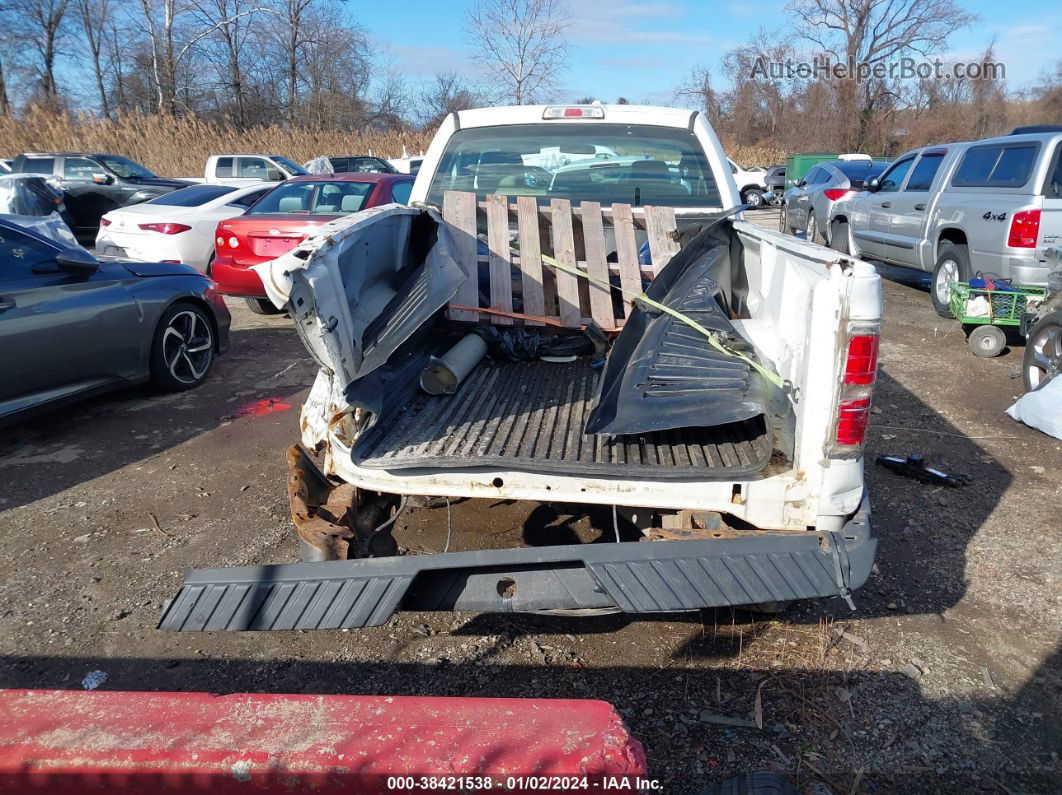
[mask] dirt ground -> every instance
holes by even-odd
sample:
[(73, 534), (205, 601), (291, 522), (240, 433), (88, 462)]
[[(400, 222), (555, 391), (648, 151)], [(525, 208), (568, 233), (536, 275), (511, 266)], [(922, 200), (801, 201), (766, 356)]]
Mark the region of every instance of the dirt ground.
[[(933, 313), (922, 277), (891, 271), (886, 282), (881, 366), (867, 455), (874, 530), (880, 542), (875, 573), (855, 597), (854, 614), (840, 601), (803, 604), (776, 618), (723, 609), (688, 615), (580, 618), (410, 613), (397, 615), (386, 627), (355, 632), (168, 634), (155, 631), (162, 601), (174, 594), (186, 568), (294, 561), (298, 555), (284, 494), (284, 450), (296, 437), (298, 410), (315, 370), (284, 317), (257, 317), (235, 301), (232, 346), (204, 387), (178, 396), (137, 389), (98, 398), (0, 431), (0, 687), (79, 688), (89, 671), (105, 672), (104, 689), (461, 695), (601, 698), (615, 704), (647, 751), (651, 772), (672, 793), (691, 793), (747, 769), (770, 769), (794, 774), (805, 792), (1062, 792), (1062, 581), (1062, 443), (1012, 421), (1002, 412), (1020, 392), (1020, 346), (991, 361), (972, 356), (958, 327)], [(593, 534), (596, 517), (568, 507), (466, 502), (453, 507), (454, 549), (468, 548), (480, 534), (564, 526)], [(882, 470), (871, 462), (878, 453), (920, 453), (941, 470), (969, 475), (971, 484), (958, 490), (923, 485)], [(441, 550), (446, 536), (446, 509), (419, 509), (405, 515), (400, 532), (427, 550)], [(763, 731), (718, 721), (754, 719), (759, 704)]]

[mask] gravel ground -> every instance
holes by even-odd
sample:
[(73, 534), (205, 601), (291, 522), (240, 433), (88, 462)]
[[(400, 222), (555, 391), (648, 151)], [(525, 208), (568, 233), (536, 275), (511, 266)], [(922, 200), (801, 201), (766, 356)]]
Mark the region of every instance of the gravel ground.
[[(298, 556), (284, 496), (284, 450), (297, 433), (298, 408), (315, 370), (284, 317), (255, 317), (234, 301), (233, 345), (204, 387), (181, 395), (156, 395), (145, 387), (107, 396), (0, 430), (0, 687), (79, 688), (88, 671), (103, 670), (107, 689), (409, 694), (602, 698), (615, 704), (646, 748), (652, 773), (673, 793), (693, 792), (745, 769), (770, 769), (794, 774), (805, 792), (1062, 792), (1060, 702), (1062, 444), (1010, 420), (1002, 412), (1020, 392), (1020, 347), (989, 361), (972, 356), (958, 327), (935, 316), (921, 276), (889, 271), (886, 284), (881, 369), (867, 454), (916, 452), (941, 469), (967, 474), (972, 484), (959, 490), (925, 486), (868, 464), (867, 475), (880, 545), (875, 573), (856, 595), (856, 613), (833, 601), (800, 605), (780, 617), (763, 617), (729, 609), (634, 619), (406, 613), (381, 628), (348, 633), (166, 634), (154, 630), (162, 601), (175, 592), (186, 567), (288, 562)], [(454, 548), (469, 548), (479, 531), (502, 534), (540, 527), (594, 534), (599, 517), (569, 507), (468, 501), (453, 507)], [(398, 532), (424, 549), (441, 549), (446, 535), (446, 509), (418, 509), (406, 515)], [(760, 711), (763, 731), (743, 727)], [(756, 214), (773, 229), (774, 214)]]

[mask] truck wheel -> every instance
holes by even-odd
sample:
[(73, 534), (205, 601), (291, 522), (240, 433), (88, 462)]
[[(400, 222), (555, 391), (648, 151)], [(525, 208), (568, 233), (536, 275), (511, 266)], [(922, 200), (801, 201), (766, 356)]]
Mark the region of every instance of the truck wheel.
[(161, 389), (174, 392), (187, 390), (198, 386), (205, 380), (214, 360), (215, 347), (213, 326), (205, 311), (194, 304), (180, 301), (164, 311), (156, 329), (151, 351), (150, 366), (152, 381)]
[(939, 245), (939, 251), (931, 282), (931, 298), (935, 311), (943, 318), (953, 318), (949, 303), (952, 285), (958, 282), (967, 282), (971, 275), (971, 270), (967, 245), (944, 242)]
[(1036, 322), (1029, 333), (1022, 364), (1024, 388), (1028, 392), (1038, 389), (1062, 373), (1062, 310), (1051, 312)]
[(763, 205), (763, 191), (757, 188), (749, 188), (742, 192), (741, 196), (743, 203), (747, 205), (751, 209), (760, 209)]
[(1002, 329), (993, 325), (983, 325), (974, 329), (968, 337), (968, 344), (975, 355), (985, 358), (991, 358), (999, 355), (1006, 346), (1006, 336)]
[(273, 315), (280, 314), (284, 311), (275, 307), (272, 302), (267, 299), (245, 298), (245, 302), (250, 311), (259, 315)]
[(844, 254), (850, 254), (849, 235), (849, 231), (847, 222), (841, 221), (835, 221), (831, 227), (830, 246), (831, 248)]

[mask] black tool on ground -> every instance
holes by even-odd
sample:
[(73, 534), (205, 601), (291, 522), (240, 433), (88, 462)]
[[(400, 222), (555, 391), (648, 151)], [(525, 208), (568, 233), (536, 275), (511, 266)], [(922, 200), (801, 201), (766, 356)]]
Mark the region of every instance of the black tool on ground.
[(955, 487), (966, 485), (969, 481), (968, 476), (956, 474), (948, 474), (926, 466), (921, 455), (896, 456), (892, 455), (879, 455), (876, 459), (876, 463), (900, 475), (912, 478), (921, 482)]

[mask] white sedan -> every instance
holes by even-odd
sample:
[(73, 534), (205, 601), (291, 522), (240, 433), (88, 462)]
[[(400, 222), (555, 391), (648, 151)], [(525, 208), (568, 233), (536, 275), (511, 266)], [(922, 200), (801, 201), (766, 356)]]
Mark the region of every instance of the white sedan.
[(214, 253), (214, 237), (217, 224), (221, 221), (241, 215), (260, 198), (274, 188), (275, 184), (259, 184), (239, 187), (216, 184), (196, 185), (171, 192), (145, 202), (111, 211), (102, 216), (96, 240), (96, 250), (98, 254), (145, 262), (183, 262), (205, 272)]

